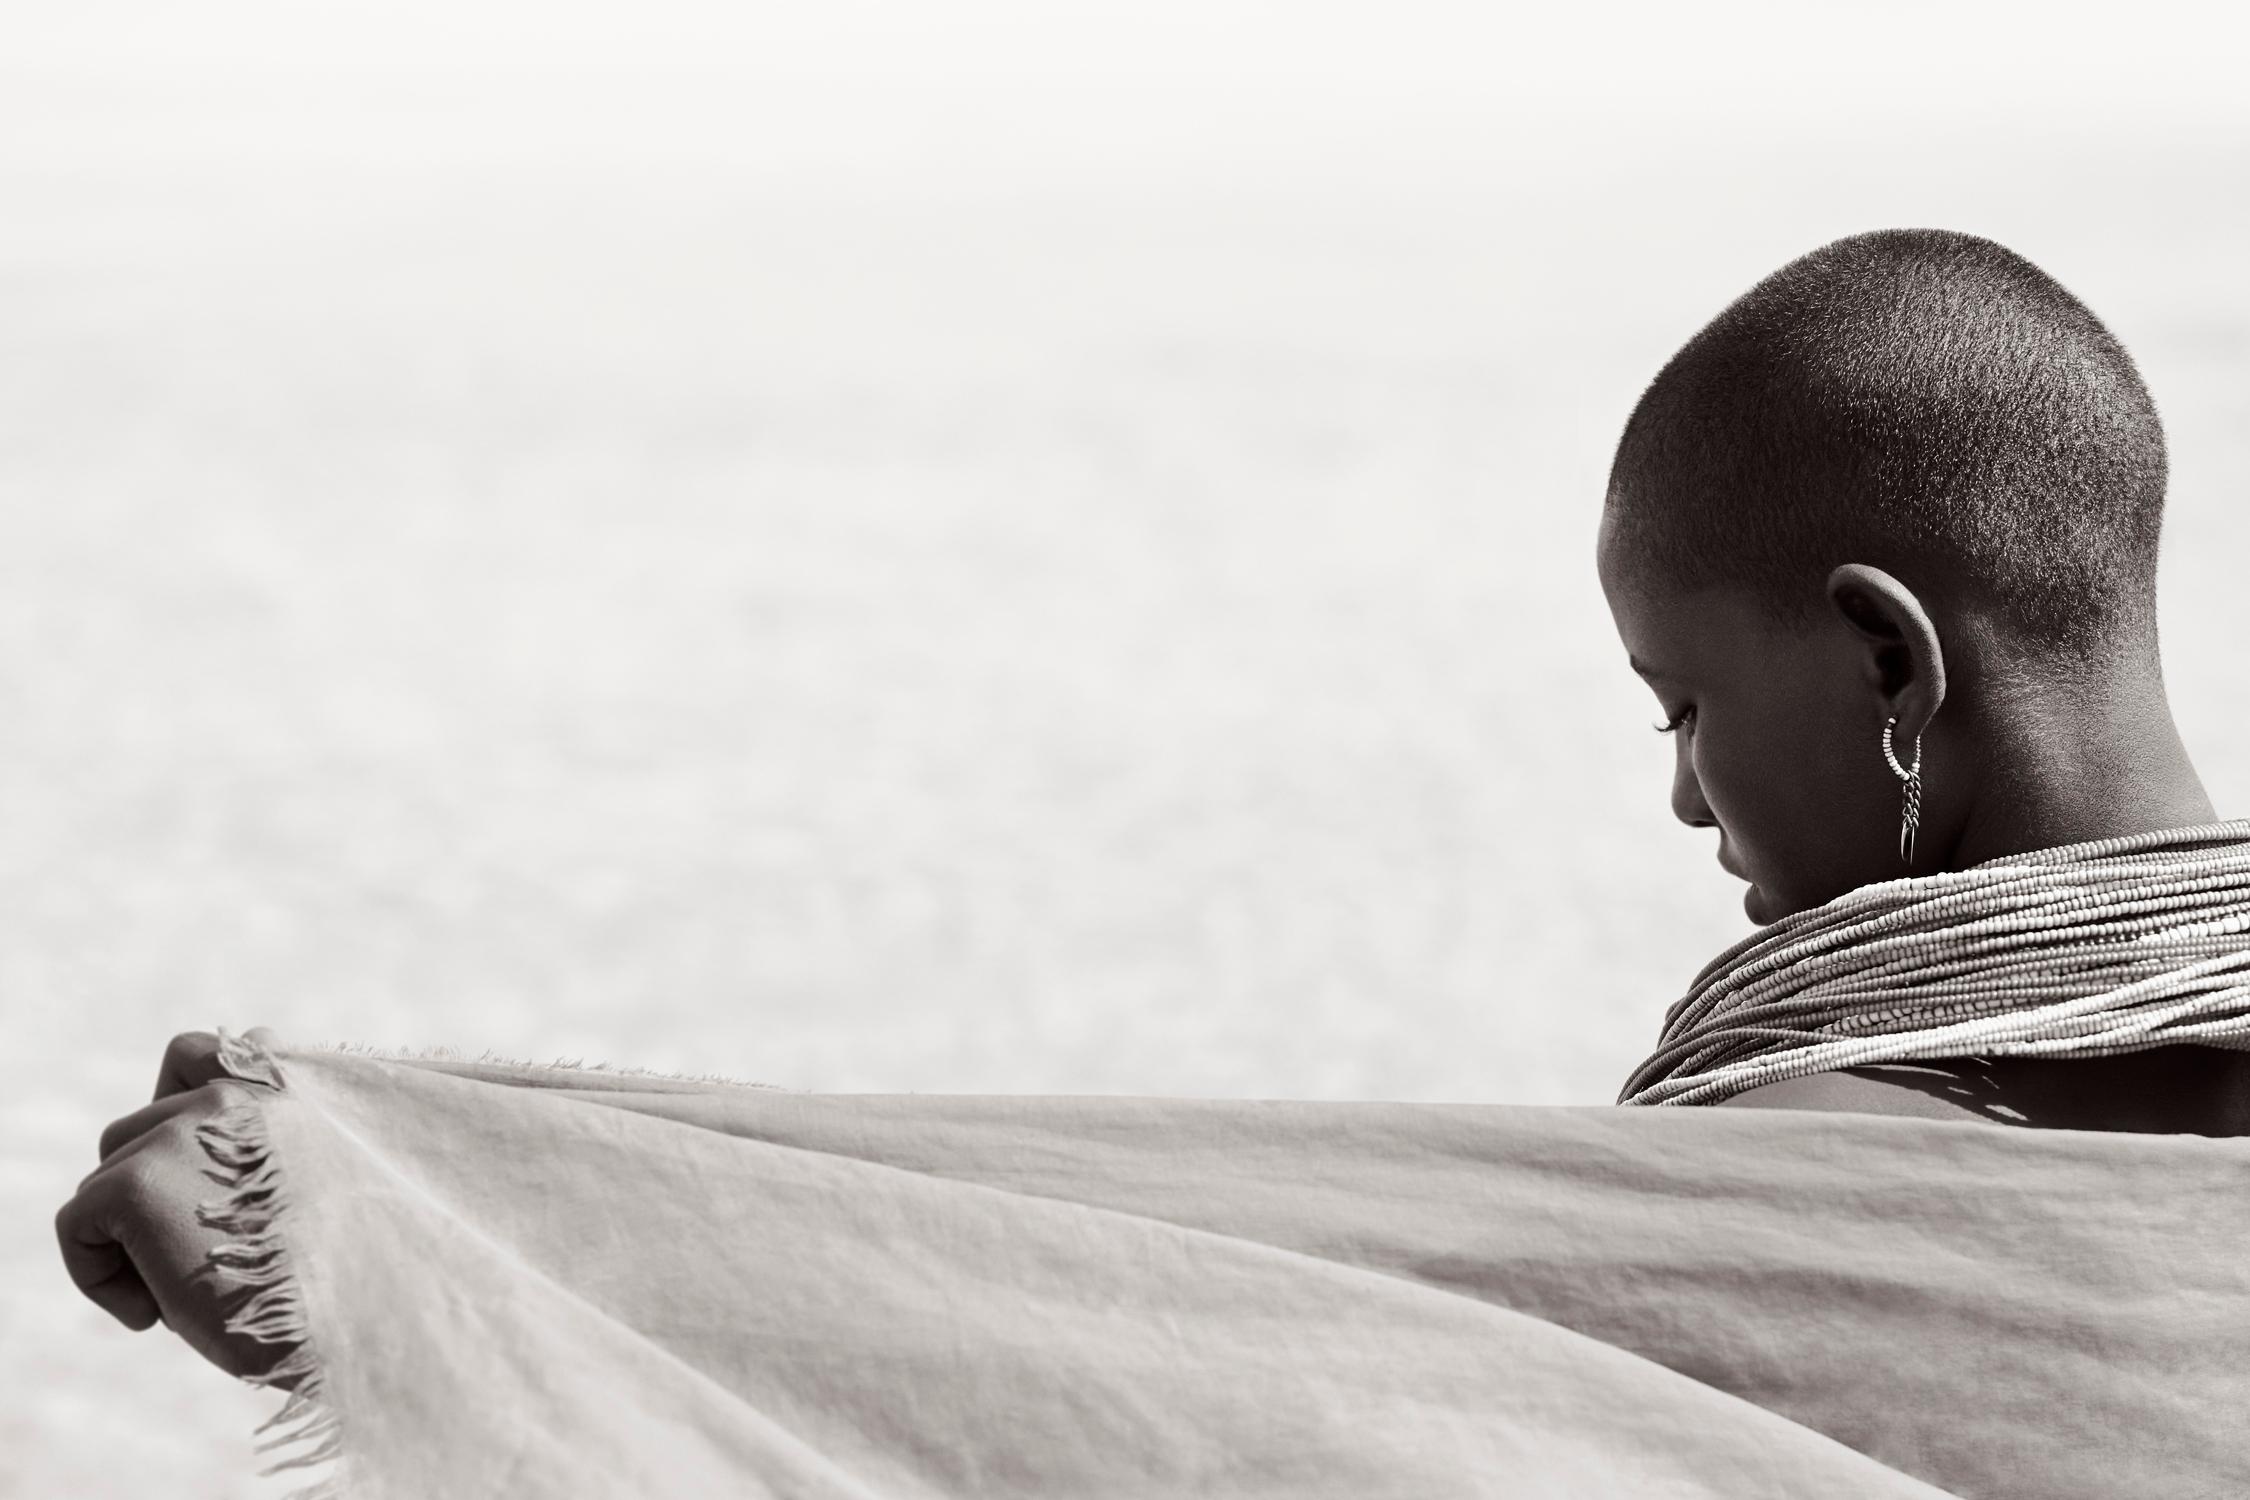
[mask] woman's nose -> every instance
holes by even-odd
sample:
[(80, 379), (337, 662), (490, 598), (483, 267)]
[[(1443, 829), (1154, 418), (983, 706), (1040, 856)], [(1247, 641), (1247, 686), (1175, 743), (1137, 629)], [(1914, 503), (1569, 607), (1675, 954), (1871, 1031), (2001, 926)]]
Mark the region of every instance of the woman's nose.
[(1714, 827), (1717, 823), (1706, 800), (1693, 761), (1690, 741), (1682, 734), (1677, 750), (1671, 804), (1675, 816), (1690, 827)]

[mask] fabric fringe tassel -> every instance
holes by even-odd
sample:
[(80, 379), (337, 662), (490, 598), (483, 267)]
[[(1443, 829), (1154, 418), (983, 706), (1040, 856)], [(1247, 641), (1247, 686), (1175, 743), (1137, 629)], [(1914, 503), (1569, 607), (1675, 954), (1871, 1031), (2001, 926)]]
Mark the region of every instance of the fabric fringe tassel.
[(473, 1055), (451, 1046), (392, 1047), (349, 1041), (300, 1044), (300, 1049), (387, 1062), (458, 1064), (470, 1067), (489, 1065), (505, 1068), (594, 1075), (598, 1077), (672, 1084), (686, 1084), (781, 1092), (798, 1092), (780, 1085), (708, 1071), (675, 1071), (561, 1056), (545, 1062), (515, 1056), (487, 1048)]
[[(280, 1169), (272, 1154), (264, 1111), (258, 1103), (232, 1105), (196, 1131), (225, 1197), (198, 1207), (199, 1222), (229, 1237), (208, 1253), (213, 1275), (248, 1294), (227, 1316), (226, 1330), (264, 1344), (292, 1346), (273, 1367), (248, 1382), (287, 1392), (282, 1406), (257, 1429), (259, 1452), (281, 1455), (262, 1472), (268, 1475), (340, 1461), (343, 1452), (339, 1419), (324, 1398), (324, 1373), (311, 1347), (303, 1301), (277, 1221), (287, 1210)], [(238, 1081), (279, 1091), (285, 1085), (276, 1059), (255, 1044), (221, 1030), (219, 1062)], [(340, 1468), (291, 1493), (289, 1500), (339, 1500), (344, 1492)]]

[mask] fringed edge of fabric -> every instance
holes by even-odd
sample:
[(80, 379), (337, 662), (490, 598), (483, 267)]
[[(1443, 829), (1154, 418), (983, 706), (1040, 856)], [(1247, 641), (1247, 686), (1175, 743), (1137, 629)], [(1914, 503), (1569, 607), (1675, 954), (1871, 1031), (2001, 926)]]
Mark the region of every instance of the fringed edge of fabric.
[[(287, 1212), (287, 1197), (261, 1103), (252, 1101), (231, 1106), (198, 1128), (197, 1136), (226, 1195), (197, 1208), (198, 1221), (228, 1237), (209, 1251), (208, 1264), (219, 1281), (248, 1293), (226, 1318), (226, 1331), (266, 1344), (290, 1346), (273, 1368), (245, 1379), (251, 1384), (287, 1392), (282, 1406), (256, 1430), (258, 1452), (280, 1455), (261, 1473), (271, 1475), (328, 1463), (339, 1467), (292, 1492), (288, 1500), (341, 1500), (344, 1490), (342, 1431), (337, 1413), (326, 1401), (324, 1372), (310, 1337), (305, 1306), (280, 1222)], [(276, 1091), (286, 1087), (278, 1062), (261, 1046), (221, 1030), (219, 1062), (232, 1079)]]
[(443, 1044), (414, 1047), (389, 1047), (356, 1042), (315, 1042), (300, 1049), (387, 1062), (475, 1067), (489, 1066), (591, 1076), (609, 1079), (780, 1092), (798, 1092), (786, 1086), (714, 1072), (666, 1070), (572, 1057), (558, 1057), (549, 1061), (514, 1056), (488, 1048), (474, 1054)]

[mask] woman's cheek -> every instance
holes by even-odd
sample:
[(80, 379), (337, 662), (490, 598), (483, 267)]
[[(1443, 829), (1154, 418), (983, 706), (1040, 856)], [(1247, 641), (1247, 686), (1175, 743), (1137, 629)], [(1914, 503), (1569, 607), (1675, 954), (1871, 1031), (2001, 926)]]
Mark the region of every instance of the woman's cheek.
[(1770, 899), (1791, 883), (1785, 877), (1792, 841), (1802, 837), (1809, 810), (1798, 806), (1800, 787), (1789, 766), (1768, 762), (1754, 753), (1759, 742), (1753, 728), (1747, 745), (1737, 738), (1740, 726), (1723, 725), (1698, 746), (1698, 775), (1707, 803), (1726, 840), (1731, 863), (1748, 879), (1767, 888)]
[(1755, 830), (1761, 820), (1725, 725), (1709, 731), (1700, 725), (1695, 747), (1695, 775), (1705, 803), (1732, 845), (1744, 846), (1755, 841)]

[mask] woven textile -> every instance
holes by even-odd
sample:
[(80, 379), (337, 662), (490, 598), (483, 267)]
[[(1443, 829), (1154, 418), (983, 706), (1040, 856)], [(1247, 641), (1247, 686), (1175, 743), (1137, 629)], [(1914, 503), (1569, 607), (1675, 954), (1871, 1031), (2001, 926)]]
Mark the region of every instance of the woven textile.
[(2037, 851), (1935, 876), (1877, 883), (1767, 927), (1715, 959), (1668, 1014), (1657, 1051), (1629, 1079), (1619, 1101), (1630, 1104), (1710, 1104), (1770, 1082), (1866, 1064), (1958, 1056), (2095, 1057), (2182, 1043), (2250, 1048), (2250, 822), (2239, 821)]
[(361, 1496), (978, 1496), (1601, 1497), (2230, 1496), (2248, 1493), (2250, 1150), (2238, 1142), (2060, 1133), (1846, 1115), (1154, 1100), (824, 1096), (611, 1074), (233, 1046), (243, 1100), (206, 1138), (234, 1193), (214, 1211), (238, 1238), (220, 1258), (254, 1288), (245, 1323), (301, 1344), (285, 1427), (333, 1462), (325, 1481)]

